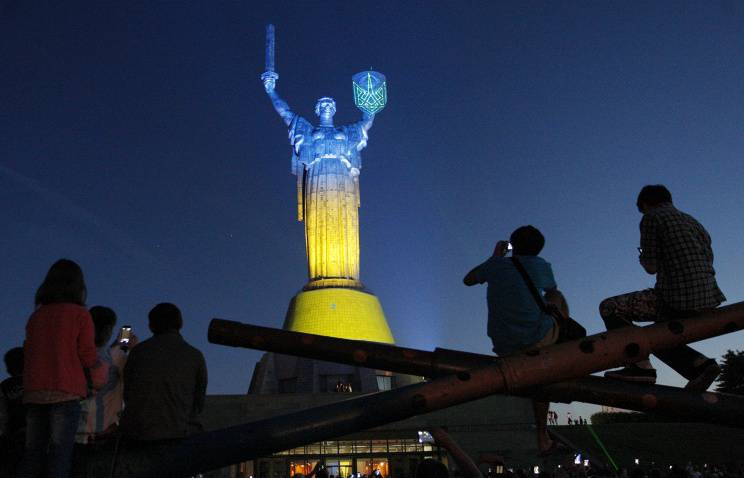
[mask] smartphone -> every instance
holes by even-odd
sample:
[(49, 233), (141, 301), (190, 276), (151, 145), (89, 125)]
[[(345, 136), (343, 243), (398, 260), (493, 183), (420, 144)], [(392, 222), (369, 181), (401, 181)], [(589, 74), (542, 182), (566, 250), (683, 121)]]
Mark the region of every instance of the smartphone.
[(511, 243), (509, 242), (507, 242), (507, 252), (511, 252), (513, 249), (513, 247)]
[(423, 444), (426, 443), (430, 443), (428, 444), (434, 443), (434, 439), (430, 432), (426, 431), (418, 431), (418, 441)]
[(125, 325), (121, 328), (120, 335), (120, 345), (128, 348), (132, 333), (132, 327), (129, 325)]

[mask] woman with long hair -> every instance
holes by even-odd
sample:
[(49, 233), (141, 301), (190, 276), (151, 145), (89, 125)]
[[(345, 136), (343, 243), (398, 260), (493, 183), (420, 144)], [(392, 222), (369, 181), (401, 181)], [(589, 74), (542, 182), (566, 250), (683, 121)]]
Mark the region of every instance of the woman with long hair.
[(95, 365), (97, 357), (91, 316), (84, 306), (87, 292), (81, 268), (73, 260), (61, 259), (52, 265), (35, 296), (35, 310), (26, 324), (24, 388), (24, 401), (27, 406), (26, 450), (16, 476), (34, 478), (39, 476), (46, 463), (46, 477), (69, 477), (75, 434), (80, 414), (80, 400), (87, 396), (88, 385), (84, 369)]

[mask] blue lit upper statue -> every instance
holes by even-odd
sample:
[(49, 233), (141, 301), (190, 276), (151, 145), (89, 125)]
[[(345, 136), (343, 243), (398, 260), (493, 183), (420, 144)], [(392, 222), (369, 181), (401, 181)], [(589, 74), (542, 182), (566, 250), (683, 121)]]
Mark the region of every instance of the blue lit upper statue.
[(320, 121), (316, 126), (292, 111), (275, 90), (277, 76), (273, 71), (262, 76), (264, 87), (275, 109), (288, 127), (290, 143), (292, 147), (292, 172), (297, 178), (298, 221), (304, 221), (309, 280), (304, 289), (328, 287), (343, 287), (362, 288), (359, 278), (359, 229), (358, 208), (360, 204), (359, 187), (359, 176), (362, 165), (360, 151), (367, 146), (368, 132), (373, 123), (375, 110), (364, 111), (361, 121), (341, 126), (334, 125), (333, 118), (336, 111), (335, 101), (328, 97), (319, 98), (314, 110)]

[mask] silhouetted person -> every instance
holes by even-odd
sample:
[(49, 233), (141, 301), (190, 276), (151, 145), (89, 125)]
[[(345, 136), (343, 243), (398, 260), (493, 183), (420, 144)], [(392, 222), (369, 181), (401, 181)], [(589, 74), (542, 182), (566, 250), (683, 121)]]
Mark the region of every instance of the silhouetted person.
[(127, 347), (134, 347), (137, 343), (137, 337), (132, 335), (126, 347), (122, 346), (119, 335), (113, 344), (109, 343), (113, 334), (117, 319), (116, 313), (109, 307), (95, 306), (89, 310), (93, 321), (98, 360), (96, 364), (90, 371), (91, 382), (95, 390), (81, 405), (81, 415), (76, 435), (75, 456), (75, 471), (85, 475), (90, 473), (85, 470), (90, 457), (108, 445), (118, 427), (119, 419), (123, 406), (123, 369), (127, 359)]
[(46, 465), (46, 476), (65, 478), (69, 475), (75, 435), (80, 414), (80, 400), (87, 396), (88, 387), (84, 368), (95, 366), (96, 358), (93, 324), (89, 313), (84, 306), (87, 292), (82, 271), (75, 262), (63, 258), (53, 264), (35, 296), (36, 309), (28, 320), (24, 348), (24, 401), (27, 405), (26, 450), (16, 476), (36, 478)]
[[(118, 425), (123, 403), (123, 370), (127, 360), (127, 352), (118, 338), (113, 344), (109, 344), (117, 319), (116, 313), (110, 307), (94, 306), (89, 311), (92, 317), (95, 333), (95, 344), (97, 348), (98, 363), (91, 371), (92, 380), (98, 385), (95, 393), (83, 402), (81, 417), (76, 439), (78, 443), (84, 444), (99, 440), (109, 435), (115, 431)], [(132, 347), (137, 344), (137, 337), (133, 335), (127, 346)]]
[(125, 407), (119, 425), (124, 437), (139, 442), (166, 442), (182, 438), (201, 430), (199, 415), (203, 411), (207, 382), (207, 368), (202, 353), (185, 341), (179, 333), (183, 323), (180, 310), (174, 304), (162, 303), (155, 306), (149, 313), (149, 327), (154, 335), (132, 349), (124, 369), (124, 395)]
[(18, 347), (8, 350), (4, 356), (4, 360), (7, 372), (10, 376), (0, 383), (0, 477), (4, 478), (11, 476), (22, 456), (25, 437), (26, 410), (23, 401), (23, 380), (24, 358), (23, 348)]
[[(662, 185), (651, 185), (643, 187), (637, 199), (637, 209), (643, 215), (640, 225), (639, 262), (646, 272), (656, 276), (655, 288), (621, 295), (605, 299), (599, 306), (600, 313), (608, 330), (634, 325), (633, 322), (654, 322), (690, 316), (716, 307), (726, 299), (716, 283), (710, 235), (703, 226), (691, 216), (676, 209), (673, 204), (671, 193)], [(701, 391), (706, 390), (721, 371), (715, 361), (685, 345), (654, 354), (689, 381), (686, 388)], [(605, 373), (607, 377), (637, 382), (655, 383), (656, 373), (647, 358), (625, 368)]]
[[(512, 261), (505, 257), (510, 242), (498, 241), (490, 258), (470, 271), (463, 279), (464, 285), (471, 286), (488, 282), (487, 298), (488, 308), (488, 335), (492, 340), (494, 352), (501, 356), (552, 345), (558, 340), (559, 327), (553, 316), (542, 312), (525, 281)], [(569, 316), (567, 303), (557, 287), (550, 264), (538, 256), (544, 246), (545, 239), (539, 230), (532, 226), (524, 226), (515, 230), (510, 237), (514, 258), (518, 259), (545, 301), (558, 307), (565, 317)], [(541, 454), (551, 453), (557, 450), (558, 444), (551, 439), (547, 432), (547, 419), (549, 403), (533, 400), (538, 450)]]

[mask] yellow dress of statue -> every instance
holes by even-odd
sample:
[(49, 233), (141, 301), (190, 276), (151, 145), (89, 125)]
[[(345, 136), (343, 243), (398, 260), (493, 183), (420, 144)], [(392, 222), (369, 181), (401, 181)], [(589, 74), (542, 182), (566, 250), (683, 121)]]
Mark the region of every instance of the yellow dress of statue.
[(289, 128), (289, 137), (292, 148), (292, 169), (297, 179), (298, 220), (304, 221), (309, 280), (306, 290), (328, 287), (338, 287), (363, 288), (359, 278), (359, 178), (361, 163), (359, 151), (367, 145), (367, 132), (372, 125), (375, 116), (365, 114), (362, 120), (353, 124), (337, 127), (332, 123), (336, 108), (334, 99), (325, 97), (318, 100), (315, 110), (320, 119), (320, 124), (315, 126), (290, 110), (286, 102), (271, 88), (266, 88), (275, 108)]
[(325, 97), (318, 100), (315, 111), (320, 120), (317, 127), (291, 111), (288, 105), (275, 90), (277, 75), (268, 67), (262, 78), (265, 90), (271, 99), (274, 108), (288, 127), (290, 143), (292, 147), (292, 172), (296, 175), (298, 220), (304, 221), (309, 282), (291, 302), (284, 325), (284, 329), (343, 338), (393, 343), (393, 338), (377, 298), (363, 287), (359, 274), (360, 253), (358, 209), (360, 205), (359, 180), (361, 165), (360, 151), (367, 145), (367, 133), (374, 121), (374, 115), (364, 111), (361, 121), (339, 127), (332, 124), (336, 106), (332, 98)]

